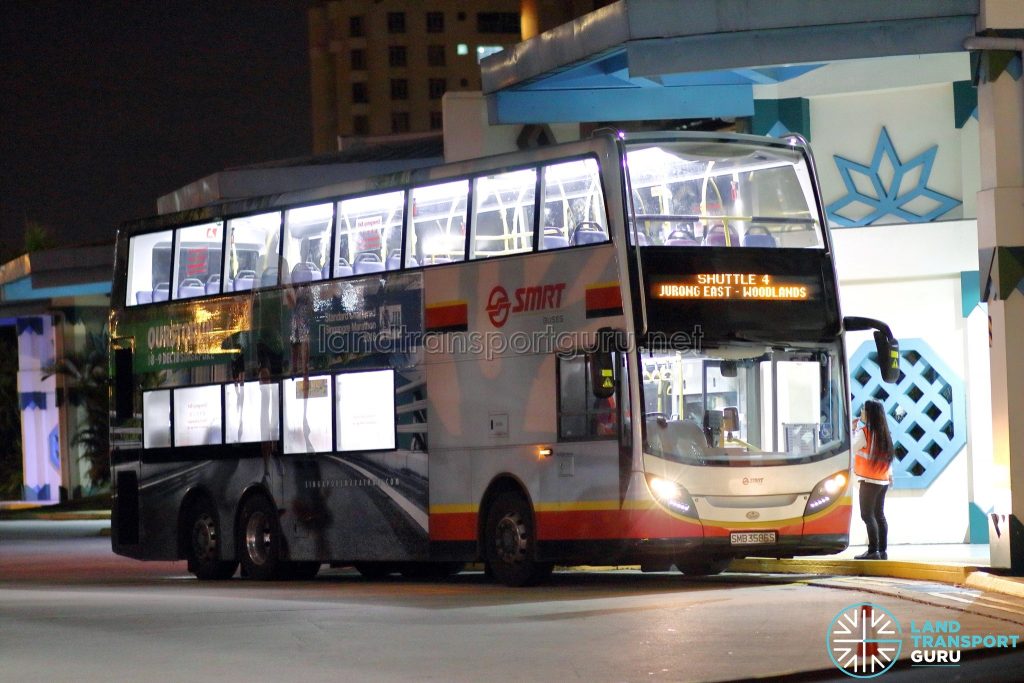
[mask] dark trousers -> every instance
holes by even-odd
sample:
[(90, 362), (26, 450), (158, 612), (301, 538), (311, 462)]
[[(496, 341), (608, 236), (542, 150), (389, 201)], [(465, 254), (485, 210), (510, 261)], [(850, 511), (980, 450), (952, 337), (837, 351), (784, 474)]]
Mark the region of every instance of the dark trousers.
[(887, 548), (887, 537), (888, 527), (884, 512), (884, 501), (888, 486), (861, 481), (859, 497), (862, 521), (863, 520), (866, 526), (869, 541), (868, 552), (885, 552)]

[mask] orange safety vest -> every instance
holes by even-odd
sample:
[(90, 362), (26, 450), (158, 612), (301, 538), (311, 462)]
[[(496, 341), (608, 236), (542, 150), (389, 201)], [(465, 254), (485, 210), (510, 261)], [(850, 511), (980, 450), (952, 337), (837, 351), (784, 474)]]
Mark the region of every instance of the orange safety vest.
[(871, 456), (872, 437), (870, 431), (864, 426), (865, 446), (856, 452), (854, 460), (854, 472), (857, 476), (881, 482), (888, 482), (890, 471), (890, 462), (880, 459)]

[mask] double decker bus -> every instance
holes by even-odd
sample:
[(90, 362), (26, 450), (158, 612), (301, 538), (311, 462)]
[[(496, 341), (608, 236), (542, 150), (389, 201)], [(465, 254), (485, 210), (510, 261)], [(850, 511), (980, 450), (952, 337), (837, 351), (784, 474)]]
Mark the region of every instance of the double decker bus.
[[(113, 550), (138, 559), (185, 559), (196, 577), (271, 579), (312, 577), (323, 564), (354, 567), (362, 574), (442, 577), (480, 560), (499, 581), (518, 586), (544, 579), (556, 564), (640, 564), (643, 569), (715, 574), (737, 557), (835, 553), (847, 546), (850, 520), (850, 432), (843, 332), (830, 239), (824, 223), (810, 153), (802, 139), (775, 140), (733, 135), (668, 133), (615, 135), (286, 194), (249, 199), (128, 223), (119, 230), (111, 314)], [(846, 330), (875, 328), (880, 364), (890, 377), (897, 350), (887, 326), (865, 318), (846, 318)]]

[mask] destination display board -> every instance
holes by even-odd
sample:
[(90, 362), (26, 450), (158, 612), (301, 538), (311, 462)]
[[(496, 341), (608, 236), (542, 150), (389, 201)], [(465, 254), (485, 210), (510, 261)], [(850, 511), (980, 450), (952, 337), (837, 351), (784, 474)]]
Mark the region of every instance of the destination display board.
[(700, 273), (652, 278), (651, 296), (658, 299), (701, 300), (737, 300), (804, 301), (817, 297), (820, 293), (819, 280), (815, 278), (801, 277), (788, 274), (779, 275), (762, 272), (736, 273)]
[(670, 248), (648, 247), (640, 250), (647, 315), (651, 332), (696, 334), (698, 330), (704, 340), (748, 340), (783, 339), (817, 341), (833, 337), (839, 333), (839, 310), (835, 278), (830, 257), (824, 250), (796, 249), (705, 249), (684, 251)]

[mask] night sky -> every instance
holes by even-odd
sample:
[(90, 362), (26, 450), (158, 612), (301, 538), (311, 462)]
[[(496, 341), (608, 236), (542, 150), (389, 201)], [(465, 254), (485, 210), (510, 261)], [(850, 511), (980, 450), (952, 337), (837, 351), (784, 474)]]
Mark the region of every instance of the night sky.
[(306, 155), (311, 151), (310, 100), (306, 9), (310, 0), (225, 1), (187, 2), (179, 0), (156, 0), (151, 2), (0, 0), (0, 113), (0, 248), (5, 256), (22, 252), (25, 219), (45, 224), (63, 246), (109, 241), (122, 221), (156, 214), (156, 198), (202, 177), (228, 167)]

